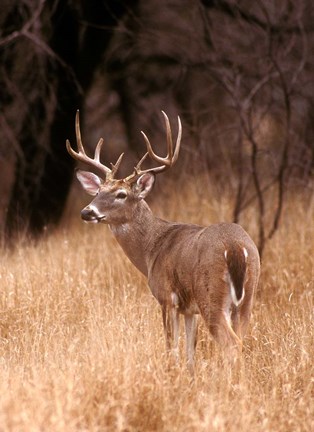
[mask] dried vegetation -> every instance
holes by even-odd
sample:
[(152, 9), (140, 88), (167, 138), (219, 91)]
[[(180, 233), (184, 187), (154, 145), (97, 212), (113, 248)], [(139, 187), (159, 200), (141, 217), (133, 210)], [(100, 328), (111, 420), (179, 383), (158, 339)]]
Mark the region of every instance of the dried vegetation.
[[(190, 378), (183, 363), (176, 367), (165, 353), (160, 312), (143, 279), (121, 253), (108, 229), (103, 226), (87, 226), (79, 221), (78, 213), (67, 217), (59, 231), (34, 245), (23, 241), (14, 252), (1, 251), (0, 274), (0, 431), (199, 431), (285, 431), (302, 432), (314, 430), (313, 318), (314, 266), (313, 249), (314, 227), (314, 201), (306, 200), (300, 194), (287, 199), (284, 219), (279, 230), (265, 249), (260, 286), (248, 335), (245, 342), (242, 364), (231, 374), (222, 364), (221, 353), (211, 340), (205, 328), (201, 325), (196, 356), (197, 369), (194, 382)], [(159, 191), (161, 199), (153, 204), (155, 212), (165, 217), (204, 223), (231, 218), (232, 206), (225, 195), (202, 189), (201, 195), (197, 183), (191, 184), (184, 198)], [(241, 221), (254, 235), (254, 216)], [(182, 337), (181, 350), (185, 346)]]

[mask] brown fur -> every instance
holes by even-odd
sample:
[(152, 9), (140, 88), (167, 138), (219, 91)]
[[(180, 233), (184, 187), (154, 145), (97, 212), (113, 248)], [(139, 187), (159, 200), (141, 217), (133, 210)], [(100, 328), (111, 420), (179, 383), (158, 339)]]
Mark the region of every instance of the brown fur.
[(246, 272), (246, 260), (243, 249), (241, 249), (238, 245), (234, 245), (226, 250), (226, 260), (229, 274), (235, 290), (236, 297), (238, 301), (242, 298), (244, 285), (244, 280)]
[[(167, 348), (171, 347), (171, 338), (174, 342), (174, 352), (178, 349), (179, 312), (185, 316), (188, 367), (192, 372), (197, 329), (195, 315), (200, 313), (214, 339), (234, 357), (241, 349), (243, 337), (247, 329), (252, 308), (254, 293), (258, 283), (260, 267), (259, 255), (255, 244), (246, 232), (238, 224), (216, 224), (208, 227), (170, 222), (155, 217), (144, 200), (153, 187), (156, 173), (164, 171), (167, 167), (171, 167), (178, 157), (181, 137), (181, 124), (178, 118), (179, 131), (175, 150), (173, 150), (170, 126), (168, 118), (164, 112), (166, 125), (168, 153), (167, 158), (160, 158), (153, 153), (148, 138), (144, 135), (146, 141), (148, 154), (162, 166), (141, 172), (140, 166), (145, 157), (141, 159), (131, 176), (121, 180), (113, 179), (122, 159), (122, 154), (111, 170), (98, 162), (102, 141), (98, 143), (93, 160), (86, 155), (81, 141), (78, 114), (76, 118), (76, 130), (79, 152), (75, 152), (67, 141), (67, 149), (73, 157), (102, 171), (106, 177), (104, 181), (91, 172), (78, 171), (77, 175), (85, 190), (96, 197), (81, 212), (83, 219), (92, 222), (100, 222), (108, 224), (122, 248), (131, 261), (147, 278), (150, 289), (162, 308), (163, 322)], [(232, 294), (230, 280), (234, 287), (236, 300)], [(243, 248), (247, 249), (247, 260), (244, 254)], [(237, 300), (241, 299), (244, 291), (245, 294), (239, 305)]]

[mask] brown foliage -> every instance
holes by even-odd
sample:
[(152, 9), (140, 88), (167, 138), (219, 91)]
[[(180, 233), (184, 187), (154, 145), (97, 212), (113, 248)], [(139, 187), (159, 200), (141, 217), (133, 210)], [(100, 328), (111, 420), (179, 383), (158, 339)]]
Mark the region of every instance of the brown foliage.
[[(84, 103), (90, 113), (86, 116), (87, 132), (95, 142), (101, 134), (112, 136), (110, 140), (118, 146), (126, 139), (133, 152), (142, 153), (143, 147), (140, 130), (155, 136), (154, 142), (164, 142), (156, 113), (163, 109), (175, 116), (179, 113), (183, 121), (185, 160), (180, 163), (183, 169), (186, 163), (195, 167), (195, 171), (210, 171), (213, 179), (228, 188), (237, 185), (233, 219), (240, 222), (245, 209), (254, 204), (259, 222), (259, 247), (262, 252), (267, 240), (273, 237), (281, 220), (286, 191), (297, 183), (306, 188), (313, 169), (313, 37), (312, 24), (314, 11), (310, 0), (295, 2), (288, 0), (256, 2), (165, 0), (135, 1), (123, 6), (118, 2), (80, 2), (57, 2), (50, 7), (44, 1), (26, 1), (13, 3), (2, 10), (0, 15), (3, 31), (0, 38), (3, 60), (1, 64), (1, 90), (4, 95), (1, 114), (1, 153), (5, 164), (11, 164), (15, 186), (11, 191), (8, 224), (20, 214), (15, 226), (28, 220), (31, 229), (40, 231), (47, 222), (59, 219), (69, 184), (71, 169), (63, 147), (64, 139), (72, 137), (74, 112)], [(271, 220), (266, 216), (271, 209), (274, 215)], [(62, 167), (55, 177), (54, 172), (58, 166)], [(107, 127), (99, 128), (104, 121)]]
[[(85, 226), (78, 219), (78, 210), (56, 234), (34, 245), (29, 242), (21, 243), (14, 253), (1, 250), (0, 279), (0, 358), (1, 362), (0, 399), (0, 413), (1, 431), (53, 430), (58, 431), (183, 431), (273, 431), (284, 432), (289, 431), (310, 432), (313, 428), (313, 270), (314, 266), (312, 250), (313, 228), (313, 199), (304, 204), (305, 197), (291, 196), (286, 202), (291, 219), (283, 221), (271, 244), (266, 244), (259, 295), (255, 302), (251, 325), (245, 342), (242, 363), (232, 376), (222, 365), (221, 353), (210, 339), (208, 331), (201, 325), (196, 355), (195, 381), (191, 381), (184, 362), (176, 366), (166, 355), (159, 307), (142, 280), (121, 252), (105, 226)], [(198, 194), (198, 185), (190, 184), (185, 194), (175, 194), (154, 203), (155, 210), (160, 216), (176, 219), (186, 218), (187, 203), (190, 211), (189, 220), (198, 223), (213, 222), (223, 214), (228, 218), (232, 213), (229, 197), (210, 187), (212, 201), (202, 204), (203, 196)], [(259, 229), (252, 217), (248, 214), (244, 224), (253, 235)], [(185, 350), (182, 339), (179, 350)], [(78, 206), (71, 201), (72, 209)]]

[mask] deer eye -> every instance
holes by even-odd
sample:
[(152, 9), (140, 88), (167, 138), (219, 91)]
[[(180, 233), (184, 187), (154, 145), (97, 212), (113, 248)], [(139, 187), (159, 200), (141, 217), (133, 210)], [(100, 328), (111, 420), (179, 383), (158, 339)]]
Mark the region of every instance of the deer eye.
[(125, 199), (127, 197), (127, 193), (124, 191), (119, 191), (116, 196), (117, 199)]

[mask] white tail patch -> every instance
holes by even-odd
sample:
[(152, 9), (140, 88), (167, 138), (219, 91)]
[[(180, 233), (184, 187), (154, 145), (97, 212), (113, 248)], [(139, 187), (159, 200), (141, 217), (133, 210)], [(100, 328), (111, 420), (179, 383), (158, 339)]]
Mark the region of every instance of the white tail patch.
[[(242, 291), (242, 295), (240, 299), (238, 299), (236, 293), (233, 281), (232, 280), (231, 276), (228, 271), (227, 278), (226, 277), (228, 285), (229, 283), (231, 299), (235, 306), (238, 307), (241, 303), (243, 300), (245, 296), (245, 290), (243, 285)], [(247, 262), (248, 256), (248, 252), (246, 248), (242, 247), (245, 263)], [(227, 248), (224, 252), (224, 257), (227, 263), (228, 255), (228, 251)]]
[(245, 290), (243, 286), (242, 297), (238, 300), (236, 296), (235, 289), (232, 281), (230, 277), (228, 278), (229, 280), (230, 291), (232, 302), (233, 302), (235, 306), (239, 306), (240, 304), (243, 300), (245, 295)]
[(246, 248), (244, 247), (243, 246), (243, 251), (245, 259), (245, 262), (247, 262), (248, 254), (248, 252)]

